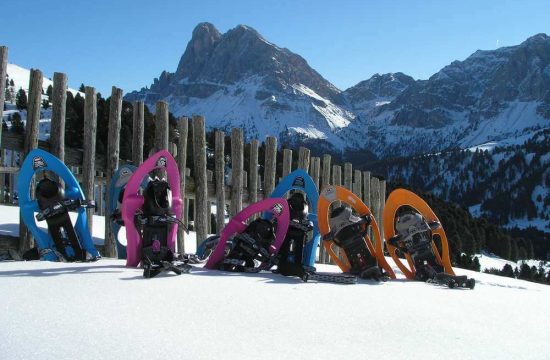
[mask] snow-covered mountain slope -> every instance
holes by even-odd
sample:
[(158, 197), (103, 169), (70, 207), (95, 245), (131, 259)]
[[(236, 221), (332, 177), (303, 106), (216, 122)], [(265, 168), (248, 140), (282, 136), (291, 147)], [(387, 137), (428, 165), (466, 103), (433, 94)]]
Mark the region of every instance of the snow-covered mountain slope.
[(197, 26), (175, 73), (163, 72), (150, 87), (126, 95), (125, 100), (144, 100), (149, 107), (154, 107), (155, 102), (162, 99), (170, 102), (170, 110), (177, 116), (183, 115), (200, 114), (205, 116), (208, 128), (220, 128), (243, 127), (248, 138), (263, 138), (267, 135), (278, 135), (284, 132), (306, 138), (325, 140), (337, 148), (345, 148), (345, 143), (337, 133), (355, 119), (355, 115), (344, 107), (344, 98), (340, 91), (310, 67), (304, 59), (288, 50), (272, 44), (250, 27), (241, 25), (221, 35), (212, 24), (202, 23)]
[[(123, 260), (103, 259), (95, 263), (0, 262), (0, 306), (2, 310), (0, 354), (7, 359), (170, 359), (256, 359), (260, 358), (355, 359), (401, 359), (410, 358), (433, 359), (502, 359), (504, 351), (507, 358), (537, 360), (547, 359), (550, 347), (547, 337), (550, 326), (543, 318), (550, 310), (550, 286), (457, 269), (458, 273), (478, 278), (475, 290), (452, 290), (423, 283), (400, 280), (378, 283), (363, 281), (356, 285), (343, 285), (303, 282), (267, 272), (255, 274), (236, 274), (196, 268), (189, 274), (178, 276), (164, 275), (148, 280), (142, 278), (142, 270), (126, 268)], [(339, 271), (334, 265), (318, 266), (322, 271)]]
[(313, 143), (320, 140), (332, 151), (367, 149), (381, 158), (435, 152), (454, 147), (471, 147), (490, 141), (509, 141), (519, 136), (529, 136), (535, 130), (550, 126), (550, 38), (544, 34), (535, 35), (519, 45), (490, 51), (478, 51), (464, 61), (455, 61), (425, 81), (417, 81), (402, 73), (376, 75), (342, 92), (311, 68), (303, 58), (266, 40), (252, 28), (241, 25), (222, 35), (211, 23), (197, 25), (175, 72), (163, 71), (150, 87), (126, 94), (126, 100), (144, 100), (150, 108), (159, 100), (167, 100), (174, 115), (205, 114), (207, 128), (243, 127), (248, 138), (263, 137), (268, 134), (279, 135), (283, 144), (289, 141)]
[(425, 81), (418, 81), (408, 86), (389, 103), (374, 108), (368, 104), (362, 111), (361, 121), (353, 122), (344, 136), (354, 136), (366, 139), (363, 144), (381, 157), (401, 155), (402, 156), (434, 152), (453, 147), (463, 148), (478, 145), (490, 141), (512, 141), (519, 136), (528, 136), (537, 130), (550, 127), (550, 37), (544, 34), (537, 34), (519, 45), (488, 51), (478, 51), (463, 61), (455, 61)]

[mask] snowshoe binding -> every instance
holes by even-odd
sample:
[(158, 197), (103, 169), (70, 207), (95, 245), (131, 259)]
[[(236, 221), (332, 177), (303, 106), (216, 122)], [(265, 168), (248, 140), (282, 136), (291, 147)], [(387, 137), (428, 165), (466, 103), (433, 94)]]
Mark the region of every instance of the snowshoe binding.
[(142, 236), (142, 261), (144, 269), (144, 277), (149, 278), (153, 277), (164, 271), (171, 271), (179, 275), (183, 273), (188, 273), (191, 267), (186, 261), (177, 260), (173, 251), (169, 248), (167, 240), (174, 224), (179, 224), (179, 220), (175, 218), (170, 204), (171, 198), (171, 194), (170, 187), (167, 181), (156, 178), (149, 182), (144, 192), (144, 196), (143, 213), (135, 215), (135, 222), (140, 229)]

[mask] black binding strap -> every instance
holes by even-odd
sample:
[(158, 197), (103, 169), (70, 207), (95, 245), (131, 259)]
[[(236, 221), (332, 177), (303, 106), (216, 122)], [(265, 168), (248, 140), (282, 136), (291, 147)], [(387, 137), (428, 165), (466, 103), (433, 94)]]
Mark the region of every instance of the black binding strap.
[(48, 207), (37, 214), (36, 217), (37, 221), (42, 221), (60, 214), (70, 211), (75, 210), (81, 207), (84, 208), (95, 208), (96, 206), (95, 201), (91, 200), (71, 199), (67, 199), (65, 200), (59, 201)]

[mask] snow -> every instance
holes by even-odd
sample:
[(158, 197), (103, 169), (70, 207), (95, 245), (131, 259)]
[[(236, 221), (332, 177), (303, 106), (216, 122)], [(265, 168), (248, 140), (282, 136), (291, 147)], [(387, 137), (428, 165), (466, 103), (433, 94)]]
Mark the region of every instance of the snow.
[[(508, 260), (503, 259), (494, 254), (486, 252), (482, 252), (481, 254), (477, 254), (475, 255), (478, 259), (481, 267), (480, 268), (481, 271), (493, 269), (501, 270), (506, 264), (510, 265), (514, 269), (516, 268), (520, 269), (521, 265), (524, 263), (528, 264), (530, 267), (535, 266), (537, 269), (542, 261), (534, 259), (529, 259), (519, 260), (516, 262)], [(550, 262), (543, 262), (546, 272), (550, 271)]]
[[(457, 274), (477, 278), (476, 290), (454, 290), (418, 282), (406, 281), (398, 270), (398, 280), (381, 283), (362, 281), (356, 285), (303, 282), (268, 272), (256, 274), (236, 274), (203, 269), (198, 265), (188, 274), (177, 276), (167, 274), (148, 280), (142, 278), (142, 270), (124, 267), (124, 260), (103, 259), (95, 263), (0, 262), (0, 305), (3, 315), (0, 325), (0, 357), (7, 359), (154, 359), (163, 358), (222, 359), (295, 358), (320, 359), (385, 359), (408, 358), (439, 359), (443, 356), (453, 359), (501, 359), (504, 349), (508, 359), (547, 359), (550, 345), (546, 338), (550, 324), (540, 318), (550, 310), (550, 286), (457, 269)], [(320, 271), (339, 272), (334, 265), (318, 265)], [(5, 206), (0, 208), (3, 221), (14, 214)], [(103, 221), (94, 222), (94, 231), (102, 232)]]
[[(16, 93), (21, 87), (28, 95), (28, 91), (30, 76), (30, 70), (17, 65), (8, 63), (7, 70), (7, 74), (9, 79), (14, 81), (14, 85)], [(51, 84), (53, 88), (53, 81), (46, 77), (44, 77), (42, 86), (45, 94), (47, 89)], [(75, 97), (77, 93), (84, 97), (84, 93), (83, 93), (71, 88), (67, 88)]]

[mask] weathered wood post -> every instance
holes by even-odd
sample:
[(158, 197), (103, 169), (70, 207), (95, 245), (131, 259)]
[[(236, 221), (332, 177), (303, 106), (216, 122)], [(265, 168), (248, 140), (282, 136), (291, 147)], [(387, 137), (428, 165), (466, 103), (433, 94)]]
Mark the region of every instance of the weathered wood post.
[(232, 170), (231, 193), (231, 199), (230, 212), (231, 216), (235, 216), (242, 208), (243, 180), (243, 150), (244, 146), (243, 141), (243, 130), (238, 128), (233, 128), (231, 135), (231, 150)]
[(370, 208), (370, 199), (371, 179), (371, 172), (369, 171), (364, 171), (363, 174), (363, 200), (366, 205)]
[(208, 226), (207, 218), (208, 194), (206, 168), (206, 149), (205, 126), (205, 121), (204, 117), (195, 115), (193, 118), (193, 148), (195, 189), (194, 212), (194, 222), (196, 233), (197, 246), (207, 237), (208, 233), (207, 224)]
[(133, 129), (132, 152), (132, 161), (135, 166), (140, 166), (143, 161), (144, 135), (144, 101), (137, 101), (133, 103)]
[(383, 223), (383, 212), (385, 207), (386, 191), (386, 180), (380, 180), (380, 187), (379, 185), (380, 191), (380, 197), (379, 212), (378, 225), (380, 229), (380, 234), (382, 238), (384, 238)]
[[(320, 164), (320, 158), (318, 157), (311, 157), (311, 165), (310, 172), (314, 183), (318, 190), (320, 189), (319, 185), (320, 175), (320, 169), (321, 171)], [(316, 209), (313, 210), (316, 211)]]
[(225, 146), (225, 133), (219, 130), (215, 132), (215, 169), (216, 205), (217, 209), (216, 214), (216, 226), (217, 234), (220, 235), (225, 225), (225, 182), (224, 184), (225, 176), (225, 160), (224, 156)]
[(330, 185), (331, 173), (331, 155), (325, 154), (324, 153), (323, 158), (322, 176), (321, 179), (322, 181), (320, 190), (325, 187), (329, 185)]
[(164, 101), (159, 101), (156, 103), (155, 126), (155, 131), (154, 152), (157, 152), (161, 150), (168, 150), (169, 144), (169, 118), (168, 103)]
[[(189, 215), (190, 201), (189, 197), (184, 199), (183, 216), (182, 221), (186, 227), (189, 227)], [(190, 177), (191, 172), (191, 168), (185, 168), (185, 178)], [(185, 185), (185, 189), (186, 187), (188, 185)]]
[[(179, 136), (177, 146), (177, 161), (180, 178), (180, 190), (183, 208), (182, 215), (185, 214), (188, 204), (186, 197), (186, 164), (187, 150), (188, 128), (188, 117), (181, 117), (178, 122), (178, 128)], [(177, 245), (177, 250), (180, 254), (185, 252), (185, 232), (183, 226), (178, 226)], [(188, 226), (184, 219), (184, 225)]]
[[(84, 133), (83, 146), (83, 188), (85, 199), (94, 199), (95, 162), (96, 146), (97, 116), (97, 97), (95, 88), (86, 86), (85, 91)], [(94, 209), (87, 209), (87, 217), (89, 230), (92, 231)]]
[[(110, 101), (108, 141), (106, 172), (106, 189), (110, 188), (112, 178), (119, 164), (120, 142), (121, 118), (123, 90), (113, 86), (112, 89)], [(114, 236), (111, 231), (110, 220), (111, 213), (109, 209), (110, 198), (109, 191), (106, 191), (105, 212), (105, 240), (104, 249), (106, 257), (117, 257), (117, 250)]]
[(304, 147), (299, 147), (298, 159), (298, 163), (297, 167), (309, 172), (310, 156), (310, 151), (308, 148)]
[(50, 140), (50, 146), (53, 155), (59, 158), (63, 163), (65, 152), (65, 134), (66, 112), (67, 86), (67, 76), (63, 73), (55, 72), (53, 77), (52, 100), (51, 98), (52, 106), (51, 131)]
[(370, 208), (373, 215), (377, 222), (378, 222), (379, 209), (380, 191), (379, 184), (379, 179), (371, 176), (370, 202), (371, 206)]
[(276, 168), (277, 144), (277, 138), (269, 135), (266, 139), (265, 166), (264, 173), (264, 198), (269, 197), (273, 191), (275, 186)]
[(104, 183), (105, 179), (104, 174), (103, 172), (98, 172), (98, 177), (102, 179), (98, 182), (97, 190), (98, 194), (97, 199), (97, 207), (96, 207), (98, 215), (103, 216), (105, 211), (104, 206), (103, 195)]
[(352, 164), (348, 162), (344, 164), (344, 187), (349, 190), (353, 192), (353, 173)]
[[(5, 98), (5, 82), (7, 69), (8, 49), (6, 46), (0, 46), (0, 104), (0, 119), (3, 119), (3, 113)], [(0, 126), (0, 148), (1, 146), (2, 130), (2, 126)], [(2, 196), (4, 188), (2, 185)], [(1, 176), (4, 177), (3, 173)]]
[(282, 176), (283, 178), (287, 176), (292, 170), (292, 150), (290, 149), (283, 149), (283, 155), (282, 172)]
[[(330, 185), (331, 173), (331, 155), (325, 154), (323, 156), (323, 161), (321, 181), (321, 187), (319, 188), (320, 192), (326, 186)], [(319, 258), (319, 262), (324, 263), (329, 263), (329, 257), (323, 245), (321, 243), (320, 247)]]
[[(27, 156), (29, 152), (38, 147), (39, 124), (43, 76), (41, 71), (36, 69), (31, 69), (30, 74), (28, 103), (27, 108), (27, 119), (25, 131), (24, 150), (22, 156), (22, 160)], [(30, 234), (20, 217), (20, 237), (19, 250), (21, 254), (33, 247), (34, 243), (31, 234)], [(30, 189), (31, 198), (34, 196), (34, 187), (31, 182)], [(4, 82), (5, 78), (0, 80)]]
[[(332, 184), (334, 185), (341, 186), (342, 182), (342, 170), (341, 166), (337, 165), (333, 165)], [(338, 207), (342, 205), (341, 201), (336, 201), (333, 203), (333, 207)], [(340, 258), (340, 252), (338, 247), (335, 248), (335, 252)], [(329, 258), (331, 264), (335, 264), (333, 260)]]
[[(0, 174), (0, 203), (4, 203), (5, 201), (5, 176), (4, 174)], [(5, 149), (1, 149), (1, 154), (0, 165), (1, 167), (8, 166), (6, 162), (7, 156), (7, 150)], [(1, 133), (0, 135), (0, 146), (1, 144)]]
[(249, 170), (249, 176), (250, 180), (247, 187), (249, 195), (248, 202), (250, 204), (256, 203), (258, 198), (257, 194), (258, 190), (258, 154), (259, 142), (257, 139), (253, 139), (250, 143), (250, 157), (249, 161), (250, 165)]
[(362, 198), (362, 172), (359, 170), (354, 170), (354, 175), (353, 190), (354, 194), (358, 196), (361, 200)]

